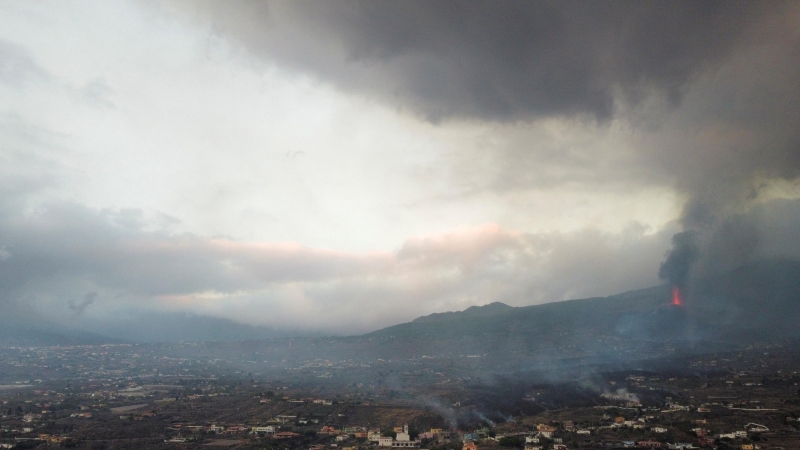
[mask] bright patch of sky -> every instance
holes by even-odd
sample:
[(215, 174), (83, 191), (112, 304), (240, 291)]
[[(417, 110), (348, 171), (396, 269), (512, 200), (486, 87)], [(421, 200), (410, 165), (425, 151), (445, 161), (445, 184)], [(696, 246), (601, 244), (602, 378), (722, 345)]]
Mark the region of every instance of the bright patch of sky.
[[(646, 224), (653, 233), (676, 217), (681, 199), (666, 186), (648, 186), (634, 191), (602, 187), (600, 183), (529, 183), (508, 190), (493, 187), (504, 169), (494, 166), (489, 155), (508, 146), (524, 147), (533, 154), (545, 148), (630, 147), (629, 133), (621, 126), (605, 128), (554, 119), (524, 127), (458, 122), (431, 124), (365, 98), (342, 93), (323, 82), (253, 57), (222, 37), (168, 18), (138, 4), (121, 2), (45, 3), (4, 3), (0, 23), (0, 38), (27, 55), (41, 70), (0, 88), (2, 112), (40, 129), (49, 148), (45, 156), (59, 166), (60, 184), (35, 200), (66, 199), (99, 209), (140, 209), (151, 228), (252, 241), (294, 241), (309, 246), (352, 251), (393, 250), (411, 236), (491, 223), (522, 231), (573, 231), (588, 227), (617, 232), (635, 222)], [(542, 177), (557, 171), (575, 171), (574, 167), (555, 164)], [(549, 161), (527, 161), (544, 167)]]

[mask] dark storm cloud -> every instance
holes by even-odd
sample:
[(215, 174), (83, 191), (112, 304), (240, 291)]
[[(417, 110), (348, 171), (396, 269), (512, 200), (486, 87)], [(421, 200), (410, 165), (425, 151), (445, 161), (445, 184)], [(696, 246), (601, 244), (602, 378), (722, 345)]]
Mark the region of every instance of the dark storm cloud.
[[(800, 83), (800, 8), (794, 2), (633, 2), (353, 1), (275, 1), (177, 4), (182, 16), (208, 27), (209, 33), (240, 44), (255, 56), (321, 79), (350, 92), (372, 97), (431, 120), (461, 119), (522, 124), (549, 118), (581, 118), (618, 119), (633, 129), (625, 154), (619, 147), (575, 149), (555, 141), (550, 154), (540, 148), (540, 134), (526, 135), (513, 127), (498, 132), (517, 136), (505, 148), (489, 149), (482, 171), (494, 172), (494, 179), (468, 183), (473, 189), (499, 192), (577, 183), (582, 185), (619, 184), (624, 189), (647, 183), (673, 187), (690, 198), (688, 209), (707, 208), (719, 217), (721, 209), (743, 202), (758, 177), (792, 179), (800, 173), (800, 104), (797, 87)], [(609, 130), (601, 126), (593, 130), (597, 139)]]
[(605, 119), (612, 117), (617, 99), (635, 104), (653, 94), (678, 102), (685, 85), (703, 70), (725, 59), (744, 31), (752, 27), (773, 4), (716, 1), (698, 2), (621, 2), (433, 1), (275, 1), (271, 2), (204, 2), (179, 5), (192, 17), (208, 24), (215, 33), (239, 41), (252, 53), (317, 76), (344, 89), (372, 96), (432, 120), (456, 118), (514, 121), (546, 116), (587, 116)]

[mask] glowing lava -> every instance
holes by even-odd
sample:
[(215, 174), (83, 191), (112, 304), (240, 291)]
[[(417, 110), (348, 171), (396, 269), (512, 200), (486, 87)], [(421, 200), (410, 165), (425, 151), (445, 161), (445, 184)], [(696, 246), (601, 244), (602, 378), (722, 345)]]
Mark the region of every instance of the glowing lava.
[(672, 304), (676, 306), (678, 306), (682, 305), (682, 295), (680, 290), (677, 286), (673, 286), (672, 291)]

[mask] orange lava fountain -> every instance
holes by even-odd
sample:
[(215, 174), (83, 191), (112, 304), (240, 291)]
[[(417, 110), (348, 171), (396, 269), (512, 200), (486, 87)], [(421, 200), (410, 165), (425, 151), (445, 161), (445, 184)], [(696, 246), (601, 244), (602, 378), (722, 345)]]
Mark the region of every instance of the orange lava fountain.
[(676, 306), (678, 306), (682, 305), (682, 295), (680, 290), (677, 286), (673, 286), (672, 291), (672, 304)]

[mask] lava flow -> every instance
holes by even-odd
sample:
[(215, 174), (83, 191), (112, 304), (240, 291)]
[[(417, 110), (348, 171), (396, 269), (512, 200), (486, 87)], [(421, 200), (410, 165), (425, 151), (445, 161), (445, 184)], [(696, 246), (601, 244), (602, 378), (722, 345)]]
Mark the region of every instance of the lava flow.
[(678, 306), (682, 305), (683, 300), (682, 299), (682, 294), (680, 290), (677, 286), (673, 286), (672, 291), (672, 305)]

